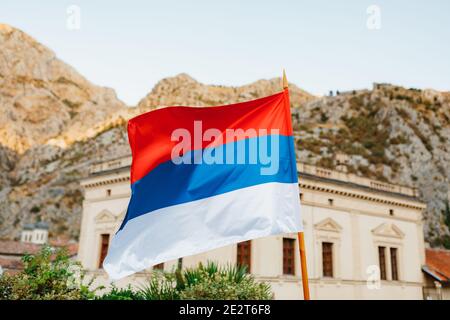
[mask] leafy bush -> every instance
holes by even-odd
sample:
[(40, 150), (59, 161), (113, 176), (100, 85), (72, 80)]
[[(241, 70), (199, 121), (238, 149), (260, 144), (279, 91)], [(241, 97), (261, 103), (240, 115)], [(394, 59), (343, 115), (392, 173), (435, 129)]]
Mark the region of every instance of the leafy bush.
[(93, 299), (95, 296), (95, 290), (90, 290), (93, 279), (87, 284), (83, 284), (85, 276), (79, 263), (74, 261), (70, 260), (65, 249), (54, 250), (48, 246), (44, 246), (36, 255), (25, 255), (22, 259), (24, 266), (24, 270), (16, 275), (4, 275), (0, 277), (0, 299), (53, 300)]
[(62, 249), (55, 250), (45, 245), (36, 255), (25, 255), (22, 259), (24, 266), (24, 270), (16, 275), (3, 274), (0, 278), (0, 299), (5, 300), (23, 299), (28, 300), (83, 300), (88, 299), (111, 300), (168, 300), (191, 299), (243, 299), (248, 300), (271, 299), (273, 295), (268, 284), (256, 282), (252, 275), (247, 273), (245, 267), (235, 266), (218, 267), (215, 263), (209, 262), (205, 265), (201, 264), (196, 268), (192, 268), (170, 272), (154, 271), (145, 285), (135, 290), (130, 286), (120, 289), (113, 285), (107, 292), (100, 296), (96, 296), (96, 291), (103, 288), (90, 289), (94, 278), (84, 285), (85, 274), (79, 263), (69, 259), (66, 251)]
[(98, 298), (108, 300), (117, 299), (156, 300), (175, 300), (186, 299), (190, 300), (213, 299), (237, 299), (254, 300), (271, 299), (273, 295), (268, 284), (256, 282), (252, 276), (246, 272), (246, 267), (234, 266), (218, 267), (214, 262), (209, 262), (205, 265), (201, 264), (196, 268), (191, 268), (184, 270), (177, 270), (174, 272), (168, 272), (155, 271), (149, 279), (148, 283), (140, 288), (134, 293), (130, 286), (126, 289), (118, 289), (113, 287), (111, 291)]
[(197, 269), (189, 270), (185, 272), (184, 277), (186, 282), (184, 287), (180, 294), (180, 299), (225, 299), (248, 300), (254, 300), (271, 299), (272, 295), (270, 285), (263, 283), (257, 283), (252, 276), (247, 273), (245, 267), (233, 266), (229, 266), (222, 269), (217, 269), (216, 265), (210, 263), (205, 267), (201, 266)]
[(113, 285), (110, 290), (110, 291), (106, 293), (101, 296), (97, 297), (97, 300), (142, 300), (142, 295), (133, 291), (133, 290), (130, 285), (125, 288), (117, 288), (117, 287)]

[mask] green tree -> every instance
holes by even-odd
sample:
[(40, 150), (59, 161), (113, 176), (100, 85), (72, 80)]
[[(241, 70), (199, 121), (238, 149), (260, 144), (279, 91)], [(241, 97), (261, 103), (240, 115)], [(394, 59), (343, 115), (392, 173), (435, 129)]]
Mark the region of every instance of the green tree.
[(78, 262), (70, 260), (65, 249), (59, 249), (55, 250), (48, 246), (44, 246), (37, 254), (33, 255), (27, 254), (22, 259), (24, 266), (23, 271), (15, 275), (4, 275), (0, 277), (0, 299), (52, 300), (93, 299), (95, 296), (95, 290), (90, 289), (93, 279), (84, 285), (85, 274)]

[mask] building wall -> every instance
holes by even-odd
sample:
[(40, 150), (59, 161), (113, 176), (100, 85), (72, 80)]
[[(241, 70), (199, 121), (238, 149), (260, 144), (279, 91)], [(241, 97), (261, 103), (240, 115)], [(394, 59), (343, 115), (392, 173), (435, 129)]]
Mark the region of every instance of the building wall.
[(34, 229), (32, 230), (23, 230), (21, 234), (21, 241), (24, 242), (38, 244), (42, 244), (47, 243), (48, 239), (48, 230), (44, 229)]
[(439, 288), (436, 287), (437, 281), (429, 275), (425, 274), (424, 277), (424, 299), (431, 300), (450, 300), (450, 287), (448, 286), (442, 286)]
[[(421, 218), (421, 211), (424, 206), (416, 201), (393, 194), (389, 194), (305, 178), (301, 178), (302, 208), (311, 296), (314, 299), (422, 299), (422, 278), (421, 267), (424, 263), (424, 245)], [(118, 228), (126, 211), (130, 194), (127, 170), (93, 177), (83, 181), (85, 193), (80, 241), (79, 258), (85, 268), (97, 275), (97, 282), (104, 284), (108, 282), (106, 275), (98, 267), (100, 255), (100, 241), (102, 233), (114, 234)], [(270, 283), (277, 299), (302, 299), (299, 256), (296, 254), (296, 275), (282, 275), (282, 237), (296, 238), (296, 234), (290, 234), (252, 240), (251, 272), (258, 279)], [(376, 278), (378, 263), (378, 245), (398, 248), (399, 281), (388, 280), (379, 282), (367, 281)], [(183, 267), (194, 266), (201, 261), (213, 260), (223, 264), (236, 263), (237, 248), (235, 244), (201, 254), (183, 258)], [(322, 273), (322, 246), (323, 241), (333, 243), (333, 278), (323, 278)], [(142, 283), (148, 275), (150, 269), (117, 282), (119, 286), (131, 283)], [(165, 270), (170, 270), (177, 265), (177, 261), (169, 261), (164, 264)], [(296, 240), (296, 253), (298, 250), (298, 244)], [(116, 181), (111, 184), (104, 181)]]

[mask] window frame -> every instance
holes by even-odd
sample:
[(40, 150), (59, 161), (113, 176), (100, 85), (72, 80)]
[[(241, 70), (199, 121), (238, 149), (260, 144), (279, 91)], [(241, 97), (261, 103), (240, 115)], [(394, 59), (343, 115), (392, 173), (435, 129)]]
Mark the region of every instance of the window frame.
[[(398, 281), (400, 280), (399, 275), (399, 269), (398, 264), (399, 266), (399, 260), (398, 253), (399, 251), (397, 247), (393, 246), (391, 247), (389, 247), (390, 261), (391, 281)], [(393, 260), (393, 252), (395, 252), (395, 256)], [(395, 268), (394, 267), (395, 264)]]
[[(384, 280), (384, 281), (388, 280), (388, 271), (387, 273), (388, 265), (386, 256), (386, 252), (388, 248), (388, 247), (380, 245), (381, 246), (377, 246), (378, 252), (378, 265), (380, 272), (380, 280)], [(383, 261), (381, 261), (381, 256), (383, 257)], [(382, 256), (381, 254), (382, 252)]]
[(247, 269), (247, 273), (251, 273), (252, 269), (252, 240), (246, 240), (248, 241), (243, 241), (236, 244), (236, 265), (241, 265), (239, 257), (243, 255), (242, 254), (239, 249), (245, 245), (247, 249), (248, 247), (248, 253), (244, 255), (247, 256), (248, 256), (248, 262)]
[[(100, 233), (100, 238), (99, 236), (100, 244), (97, 267), (98, 269), (102, 269), (104, 260), (106, 257), (109, 249), (111, 238), (111, 234), (106, 232), (104, 233)], [(103, 256), (104, 240), (104, 236), (107, 236), (106, 252)]]
[[(396, 282), (400, 282), (404, 280), (402, 280), (403, 270), (403, 257), (403, 246), (401, 242), (394, 241), (375, 241), (374, 251), (376, 252), (376, 257), (375, 262), (376, 260), (377, 265), (380, 269), (380, 280), (383, 281)], [(381, 274), (381, 270), (379, 260), (378, 247), (385, 247), (385, 253), (386, 275), (386, 279), (382, 279)], [(396, 261), (397, 275), (397, 279), (393, 279), (392, 273), (391, 248), (396, 249)]]
[[(282, 274), (286, 276), (295, 276), (296, 274), (296, 254), (297, 242), (295, 238), (286, 237), (282, 237)], [(288, 257), (285, 256), (286, 252), (287, 249), (292, 250), (292, 254), (289, 260), (290, 260), (289, 266), (286, 265)], [(289, 248), (286, 248), (285, 244), (290, 243)], [(287, 271), (291, 268), (292, 272)]]
[[(322, 241), (321, 244), (321, 254), (322, 260), (321, 258), (322, 265), (321, 263), (322, 271), (322, 277), (325, 278), (334, 278), (334, 243), (331, 241)], [(330, 272), (330, 274), (324, 274), (326, 273), (325, 266), (325, 253), (324, 249), (325, 247), (329, 247), (329, 251), (326, 252), (330, 254), (329, 258), (330, 260), (330, 265), (331, 269), (329, 271), (327, 267), (327, 273)]]

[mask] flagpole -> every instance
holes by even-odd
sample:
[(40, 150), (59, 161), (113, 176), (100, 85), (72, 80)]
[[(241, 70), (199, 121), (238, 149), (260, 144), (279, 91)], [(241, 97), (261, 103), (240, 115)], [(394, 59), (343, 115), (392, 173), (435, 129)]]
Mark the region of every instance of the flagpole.
[[(308, 279), (307, 267), (306, 258), (306, 254), (304, 236), (304, 232), (298, 232), (299, 253), (300, 255), (300, 263), (302, 278), (303, 294), (304, 300), (310, 300), (309, 286)], [(288, 83), (285, 71), (283, 68), (283, 75), (282, 79), (283, 89), (288, 89)]]

